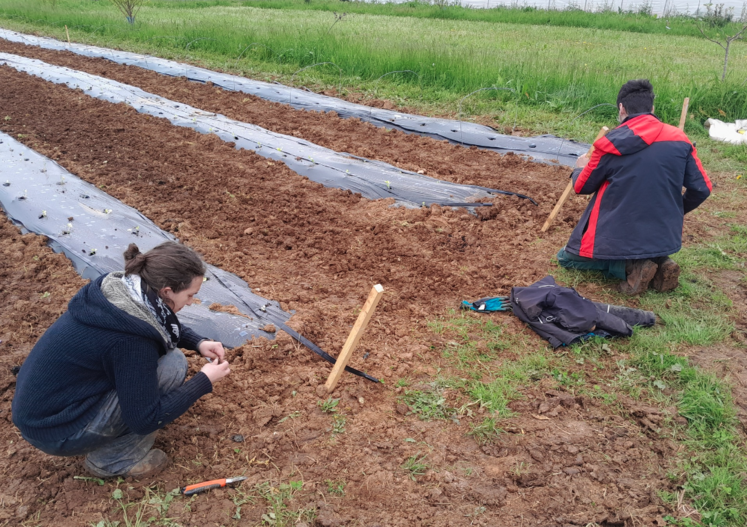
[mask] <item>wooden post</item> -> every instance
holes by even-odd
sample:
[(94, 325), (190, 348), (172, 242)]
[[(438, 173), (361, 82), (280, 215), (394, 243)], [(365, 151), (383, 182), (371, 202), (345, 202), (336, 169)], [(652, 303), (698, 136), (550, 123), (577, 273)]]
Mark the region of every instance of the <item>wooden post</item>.
[(70, 44), (70, 38), (68, 28), (66, 24), (65, 27), (66, 33), (68, 44)]
[(689, 97), (686, 97), (683, 102), (683, 105), (680, 119), (679, 124), (678, 128), (684, 132), (684, 128), (688, 111), (689, 105)]
[(344, 369), (349, 361), (353, 351), (357, 346), (366, 327), (384, 291), (383, 287), (379, 283), (372, 288), (367, 300), (364, 305), (354, 326), (345, 343), (343, 348), (334, 365), (331, 373), (325, 385), (326, 389), (330, 393), (334, 390)]
[[(573, 183), (571, 179), (546, 221), (541, 229), (542, 234), (547, 231), (554, 220), (573, 189)], [(594, 141), (595, 142), (602, 137), (606, 135), (609, 130), (609, 128), (605, 126), (600, 131)], [(590, 158), (594, 150), (593, 142), (587, 154)]]

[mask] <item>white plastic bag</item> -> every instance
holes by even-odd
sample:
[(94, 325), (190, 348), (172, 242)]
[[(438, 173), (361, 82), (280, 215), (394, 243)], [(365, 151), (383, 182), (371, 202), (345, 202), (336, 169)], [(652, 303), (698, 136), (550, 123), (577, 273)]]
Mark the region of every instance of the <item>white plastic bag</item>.
[(747, 119), (743, 120), (738, 120), (733, 123), (726, 123), (716, 119), (710, 118), (704, 122), (704, 126), (708, 129), (710, 137), (715, 140), (726, 142), (733, 144), (747, 144)]

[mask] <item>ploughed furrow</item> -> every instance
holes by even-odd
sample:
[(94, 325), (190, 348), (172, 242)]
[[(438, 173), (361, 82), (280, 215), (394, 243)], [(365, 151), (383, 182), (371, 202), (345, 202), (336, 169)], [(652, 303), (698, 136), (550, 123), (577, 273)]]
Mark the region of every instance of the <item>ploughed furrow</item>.
[(325, 188), (293, 173), (283, 165), (234, 148), (215, 137), (172, 126), (167, 120), (138, 114), (134, 109), (93, 99), (80, 90), (71, 90), (2, 66), (3, 101), (3, 130), (129, 205), (208, 256), (211, 263), (237, 275), (266, 296), (286, 303), (289, 309), (318, 314), (317, 323), (309, 326), (310, 337), (324, 349), (340, 349), (346, 333), (344, 324), (323, 306), (327, 297), (336, 305), (357, 304), (361, 294), (380, 281), (389, 292), (380, 311), (407, 315), (397, 325), (424, 317), (428, 307), (453, 305), (462, 297), (475, 297), (537, 279), (562, 237), (532, 245), (535, 255), (520, 249), (533, 241), (540, 222), (531, 219), (537, 208), (528, 201), (513, 197), (500, 198), (478, 218), (462, 210), (420, 209), (407, 211), (389, 208), (389, 199), (374, 203), (347, 192)]
[[(188, 81), (184, 78), (173, 78), (133, 66), (123, 66), (101, 58), (89, 58), (65, 51), (53, 51), (0, 39), (0, 52), (8, 52), (89, 73), (141, 88), (145, 91), (213, 113), (219, 113), (232, 119), (253, 124), (274, 132), (300, 138), (332, 150), (387, 163), (405, 170), (424, 174), (443, 181), (500, 189), (529, 195), (548, 211), (537, 213), (546, 217), (567, 183), (568, 168), (528, 162), (513, 154), (503, 156), (494, 152), (455, 145), (398, 131), (389, 131), (355, 119), (343, 119), (333, 113), (323, 113), (295, 110), (284, 104), (269, 102), (256, 97)], [(565, 205), (559, 219), (568, 221), (569, 226), (577, 221), (585, 203), (572, 199)]]
[[(0, 206), (12, 221), (31, 232), (47, 237), (49, 244), (57, 251), (65, 254), (84, 278), (91, 279), (124, 268), (124, 250), (134, 241), (143, 253), (166, 241), (173, 241), (174, 237), (164, 232), (133, 208), (124, 205), (98, 188), (81, 180), (57, 164), (0, 131), (0, 164), (3, 168), (5, 178), (0, 190)], [(226, 272), (208, 264), (205, 282), (196, 296), (196, 304), (185, 306), (179, 315), (180, 319), (199, 334), (233, 347), (241, 345), (255, 337), (274, 338), (273, 334), (260, 329), (270, 324), (284, 324), (291, 316), (281, 311), (278, 305), (252, 293), (243, 282)]]
[[(191, 128), (206, 134), (213, 134), (241, 149), (250, 149), (271, 160), (279, 160), (297, 173), (326, 186), (350, 190), (370, 199), (394, 198), (397, 204), (412, 207), (424, 207), (435, 203), (443, 206), (470, 204), (480, 200), (489, 201), (496, 194), (514, 194), (506, 191), (445, 182), (412, 172), (406, 172), (388, 164), (350, 157), (291, 136), (273, 133), (255, 125), (238, 121), (151, 94), (138, 88), (109, 79), (27, 58), (0, 52), (0, 63), (55, 83), (84, 90), (87, 95), (113, 103), (123, 102), (143, 113), (167, 119), (176, 126)], [(492, 204), (476, 204), (471, 206), (492, 206)], [(526, 196), (518, 195), (522, 198), (535, 202)]]
[(407, 133), (446, 140), (456, 144), (471, 146), (503, 153), (516, 153), (542, 162), (573, 166), (578, 156), (587, 151), (590, 145), (568, 141), (552, 135), (546, 135), (528, 138), (499, 134), (491, 127), (471, 122), (405, 113), (385, 108), (368, 106), (298, 88), (260, 81), (207, 69), (158, 57), (82, 44), (75, 42), (63, 42), (53, 39), (18, 33), (0, 28), (0, 38), (13, 42), (54, 50), (66, 50), (83, 56), (103, 58), (119, 64), (135, 66), (165, 75), (177, 77), (184, 76), (191, 81), (215, 84), (229, 90), (249, 94), (298, 109), (337, 113), (344, 118), (355, 118), (371, 123), (375, 126), (401, 130)]

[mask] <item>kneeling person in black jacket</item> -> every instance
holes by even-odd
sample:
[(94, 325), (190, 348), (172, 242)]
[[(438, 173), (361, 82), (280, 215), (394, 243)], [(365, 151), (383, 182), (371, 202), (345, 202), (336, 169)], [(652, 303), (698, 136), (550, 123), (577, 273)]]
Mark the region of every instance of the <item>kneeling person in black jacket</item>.
[(679, 266), (668, 256), (680, 251), (684, 215), (696, 208), (709, 196), (712, 186), (692, 144), (684, 133), (676, 127), (661, 122), (654, 114), (654, 89), (648, 80), (632, 80), (623, 85), (617, 97), (620, 125), (593, 144), (595, 148), (591, 157), (581, 156), (572, 175), (575, 193), (594, 195), (566, 245), (557, 255), (562, 267), (603, 271), (607, 276), (621, 279), (620, 290), (628, 294), (640, 294), (651, 286), (658, 291), (670, 291), (678, 286)]
[[(68, 310), (39, 339), (19, 371), (12, 407), (13, 421), (28, 442), (48, 454), (62, 456), (86, 455), (85, 468), (96, 477), (153, 475), (163, 469), (168, 461), (164, 452), (152, 448), (157, 431), (186, 412), (201, 396), (212, 391), (213, 384), (230, 373), (222, 344), (202, 338), (179, 322), (176, 313), (191, 302), (201, 286), (206, 268), (199, 256), (185, 246), (167, 241), (144, 254), (132, 243), (125, 253), (125, 271), (105, 275), (84, 286), (69, 303)], [(203, 356), (217, 360), (204, 366), (194, 377), (185, 382), (188, 364), (179, 347), (197, 351)]]

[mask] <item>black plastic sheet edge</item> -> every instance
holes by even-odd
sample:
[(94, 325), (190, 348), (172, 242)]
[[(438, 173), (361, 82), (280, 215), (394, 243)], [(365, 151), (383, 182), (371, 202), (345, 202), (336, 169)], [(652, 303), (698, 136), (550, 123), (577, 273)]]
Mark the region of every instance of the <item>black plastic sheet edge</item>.
[(42, 61), (0, 52), (0, 65), (5, 65), (56, 84), (63, 84), (72, 89), (82, 90), (86, 95), (112, 103), (125, 103), (142, 113), (169, 120), (173, 125), (190, 128), (200, 133), (213, 134), (240, 149), (252, 150), (263, 157), (283, 162), (293, 171), (325, 186), (349, 190), (369, 199), (393, 198), (396, 203), (410, 208), (458, 202), (466, 205), (499, 194), (516, 195), (525, 199), (529, 197), (508, 191), (447, 182), (398, 168), (383, 162), (342, 154), (295, 137), (271, 132), (255, 125), (234, 120), (220, 114), (211, 113), (146, 92), (141, 89), (106, 78), (46, 63)]
[(54, 50), (65, 50), (87, 57), (107, 59), (119, 64), (135, 66), (169, 76), (184, 77), (192, 81), (204, 83), (210, 82), (226, 90), (243, 92), (266, 100), (289, 105), (297, 109), (330, 112), (335, 112), (343, 118), (357, 118), (378, 126), (447, 141), (467, 147), (472, 146), (505, 154), (511, 152), (536, 162), (574, 166), (577, 158), (589, 150), (590, 145), (549, 135), (543, 135), (527, 138), (500, 134), (490, 127), (470, 122), (428, 117), (371, 107), (275, 83), (269, 83), (214, 71), (178, 62), (147, 55), (75, 43), (66, 43), (51, 38), (28, 35), (0, 28), (0, 37), (9, 41)]

